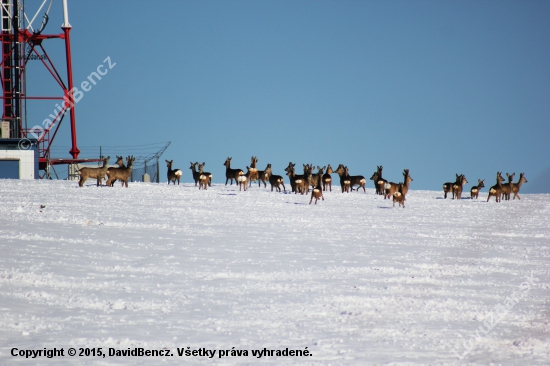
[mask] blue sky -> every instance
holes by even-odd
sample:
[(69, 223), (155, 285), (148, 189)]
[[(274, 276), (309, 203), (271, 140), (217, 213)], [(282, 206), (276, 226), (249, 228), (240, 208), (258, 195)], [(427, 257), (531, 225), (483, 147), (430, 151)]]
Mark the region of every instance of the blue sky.
[[(92, 146), (140, 145), (153, 142), (173, 141), (163, 158), (174, 160), (174, 166), (184, 169), (184, 181), (190, 181), (189, 161), (204, 161), (215, 182), (225, 182), (223, 161), (231, 155), (234, 167), (244, 169), (254, 154), (261, 169), (271, 162), (275, 174), (282, 174), (287, 164), (348, 165), (351, 174), (370, 177), (378, 165), (384, 165), (384, 178), (398, 182), (407, 167), (414, 179), (410, 188), (440, 190), (442, 183), (454, 179), (455, 173), (464, 173), (472, 186), (480, 178), (493, 185), (496, 171), (525, 173), (530, 182), (524, 186), (525, 193), (549, 172), (550, 134), (550, 2), (544, 1), (76, 1), (69, 1), (75, 83), (79, 84), (109, 56), (116, 66), (81, 99), (76, 108), (79, 147)], [(43, 102), (29, 111), (29, 124), (40, 123), (55, 108), (55, 103)], [(60, 33), (62, 1), (54, 1), (45, 33)], [(44, 90), (52, 82), (38, 69), (27, 82), (28, 92)], [(55, 146), (70, 144), (68, 122), (62, 128)], [(56, 40), (44, 45), (62, 67), (64, 55), (56, 53)], [(26, 0), (27, 13), (38, 7), (38, 1)]]

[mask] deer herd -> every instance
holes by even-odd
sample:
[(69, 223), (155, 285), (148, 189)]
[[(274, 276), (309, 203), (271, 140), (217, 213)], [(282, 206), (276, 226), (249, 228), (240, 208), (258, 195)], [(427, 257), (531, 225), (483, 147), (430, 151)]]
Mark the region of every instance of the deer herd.
[(117, 156), (117, 160), (116, 163), (119, 167), (108, 167), (108, 163), (110, 159), (110, 155), (106, 158), (102, 156), (103, 165), (97, 168), (87, 167), (82, 168), (78, 171), (80, 175), (79, 186), (82, 187), (88, 178), (95, 178), (97, 181), (97, 186), (101, 186), (103, 178), (107, 175), (106, 185), (112, 187), (117, 180), (121, 181), (123, 186), (128, 187), (128, 180), (130, 179), (132, 171), (132, 166), (135, 159), (132, 155), (126, 158), (126, 165), (124, 165), (124, 160), (122, 156)]
[[(319, 199), (324, 200), (323, 191), (332, 191), (332, 173), (339, 174), (341, 193), (362, 189), (366, 193), (366, 178), (361, 175), (350, 176), (348, 167), (340, 163), (334, 171), (330, 164), (322, 167), (317, 166), (317, 172), (313, 172), (315, 168), (313, 164), (303, 164), (303, 174), (297, 174), (295, 170), (296, 164), (291, 162), (284, 170), (290, 182), (291, 191), (302, 195), (311, 193), (310, 205), (315, 198), (315, 205)], [(246, 166), (246, 173), (241, 169), (231, 169), (231, 156), (223, 164), (226, 168), (226, 180), (225, 185), (235, 183), (242, 190), (246, 191), (253, 183), (257, 182), (259, 188), (263, 182), (265, 189), (269, 181), (272, 192), (275, 187), (276, 192), (286, 191), (283, 176), (273, 174), (271, 164), (267, 164), (266, 168), (261, 172), (257, 167), (258, 158), (252, 155), (250, 166)], [(117, 179), (121, 181), (123, 186), (128, 187), (128, 183), (132, 170), (132, 164), (135, 160), (133, 156), (127, 156), (125, 166), (122, 156), (117, 156), (117, 167), (108, 167), (109, 158), (102, 157), (103, 163), (102, 167), (92, 168), (87, 167), (79, 169), (80, 177), (79, 186), (82, 187), (88, 178), (97, 178), (97, 186), (101, 185), (103, 178), (108, 176), (106, 186), (113, 186)], [(400, 207), (405, 207), (405, 202), (410, 184), (413, 180), (408, 169), (403, 169), (403, 182), (397, 183), (387, 181), (382, 175), (383, 167), (377, 165), (377, 169), (370, 178), (374, 183), (375, 193), (393, 201), (393, 207), (397, 202)], [(495, 185), (490, 188), (487, 201), (494, 196), (497, 203), (502, 199), (510, 200), (510, 196), (520, 199), (519, 192), (522, 184), (527, 182), (524, 173), (520, 173), (517, 183), (513, 182), (515, 175), (506, 173), (508, 180), (506, 184), (501, 172), (497, 172)], [(191, 162), (190, 169), (196, 186), (204, 190), (212, 186), (212, 174), (204, 171), (205, 163)], [(461, 199), (464, 186), (468, 182), (464, 174), (456, 174), (456, 181), (443, 184), (444, 199), (450, 193), (453, 199)], [(179, 184), (183, 171), (172, 167), (173, 160), (166, 160), (168, 183)], [(481, 189), (485, 187), (484, 180), (478, 179), (478, 184), (470, 188), (470, 199), (477, 199)]]
[[(506, 180), (502, 177), (502, 172), (497, 172), (496, 177), (496, 184), (490, 188), (488, 193), (487, 202), (494, 196), (496, 202), (500, 202), (501, 199), (510, 200), (511, 193), (514, 194), (513, 199), (517, 198), (520, 199), (519, 192), (523, 183), (527, 183), (524, 173), (520, 173), (519, 179), (517, 183), (513, 182), (516, 173), (511, 174), (505, 173), (508, 179), (508, 183), (502, 183)], [(456, 178), (455, 182), (443, 183), (444, 198), (447, 198), (447, 193), (452, 192), (452, 198), (461, 199), (464, 184), (468, 183), (465, 176), (462, 174), (456, 174)], [(478, 179), (478, 185), (471, 187), (470, 194), (471, 199), (477, 199), (481, 188), (485, 187), (484, 182), (485, 180)]]

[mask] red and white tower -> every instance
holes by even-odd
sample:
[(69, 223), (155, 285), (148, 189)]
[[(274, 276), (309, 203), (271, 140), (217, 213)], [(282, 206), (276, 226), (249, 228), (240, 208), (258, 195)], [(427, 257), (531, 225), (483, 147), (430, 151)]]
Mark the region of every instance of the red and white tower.
[[(2, 47), (2, 56), (0, 67), (2, 90), (2, 120), (10, 123), (11, 138), (34, 138), (38, 139), (39, 161), (39, 169), (44, 172), (41, 177), (47, 176), (50, 164), (67, 164), (91, 160), (87, 159), (79, 159), (79, 150), (77, 146), (75, 107), (72, 92), (73, 86), (70, 32), (72, 28), (69, 21), (67, 0), (62, 0), (63, 12), (63, 23), (61, 27), (62, 32), (58, 34), (43, 34), (53, 0), (43, 0), (35, 15), (30, 20), (23, 7), (24, 1), (18, 0), (0, 0), (2, 29), (0, 36)], [(42, 64), (51, 75), (52, 95), (33, 95), (31, 90), (27, 91), (26, 82), (27, 75), (26, 71), (30, 60)], [(71, 148), (69, 152), (73, 159), (53, 159), (50, 155), (50, 149), (65, 116), (69, 116), (71, 132)], [(26, 116), (27, 108), (31, 108), (34, 100), (46, 100), (59, 101), (59, 107), (50, 119), (28, 123)], [(65, 47), (65, 63), (66, 73), (57, 69), (45, 48), (46, 42), (55, 39), (63, 40)], [(37, 29), (33, 28), (33, 23), (41, 12), (45, 13), (42, 23)], [(66, 74), (66, 80), (60, 75)]]

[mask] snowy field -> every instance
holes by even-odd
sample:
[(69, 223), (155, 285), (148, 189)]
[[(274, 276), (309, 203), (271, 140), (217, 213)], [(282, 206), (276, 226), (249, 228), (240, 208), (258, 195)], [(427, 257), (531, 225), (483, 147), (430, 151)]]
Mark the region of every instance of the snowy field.
[[(83, 189), (76, 182), (4, 180), (0, 181), (0, 364), (181, 364), (185, 362), (199, 364), (273, 364), (290, 363), (331, 365), (404, 364), (549, 365), (550, 357), (550, 195), (521, 194), (521, 201), (485, 203), (488, 187), (483, 189), (479, 200), (442, 200), (443, 192), (410, 190), (405, 209), (395, 207), (369, 189), (365, 193), (342, 194), (337, 186), (318, 205), (308, 205), (310, 196), (278, 193), (254, 186), (244, 193), (233, 186), (216, 185), (204, 192), (188, 182), (180, 186), (131, 183), (129, 189), (98, 187), (90, 179)], [(144, 357), (110, 356), (109, 352), (137, 349), (170, 351), (172, 356)], [(11, 354), (31, 350), (47, 350), (63, 348), (64, 357), (28, 359)], [(178, 349), (214, 352), (213, 356), (178, 356)], [(275, 356), (286, 348), (308, 354), (301, 356)], [(270, 357), (251, 353), (264, 348), (275, 352)], [(80, 349), (96, 356), (78, 356)], [(73, 358), (67, 354), (71, 347), (78, 352)]]

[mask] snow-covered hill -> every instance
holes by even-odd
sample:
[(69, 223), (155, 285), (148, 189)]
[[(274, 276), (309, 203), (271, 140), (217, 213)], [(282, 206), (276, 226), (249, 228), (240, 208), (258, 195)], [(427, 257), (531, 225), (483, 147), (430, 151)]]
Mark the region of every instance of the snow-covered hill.
[[(316, 205), (308, 205), (310, 196), (278, 193), (254, 186), (244, 193), (233, 186), (216, 185), (204, 192), (188, 182), (180, 186), (134, 183), (128, 188), (97, 188), (93, 182), (79, 189), (76, 182), (1, 180), (0, 191), (0, 365), (26, 361), (24, 357), (11, 355), (13, 347), (19, 350), (64, 349), (64, 357), (29, 359), (28, 364), (90, 363), (107, 364), (150, 364), (151, 357), (111, 357), (108, 350), (169, 349), (174, 356), (158, 357), (154, 361), (240, 364), (298, 362), (305, 364), (493, 364), (550, 364), (550, 195), (521, 194), (521, 201), (486, 202), (487, 187), (477, 200), (443, 200), (441, 192), (410, 190), (405, 209), (394, 207), (371, 189), (364, 193), (341, 194), (338, 186)], [(253, 357), (252, 350), (307, 350), (308, 356)], [(69, 357), (68, 348), (101, 348), (106, 357)], [(178, 355), (177, 350), (217, 350), (213, 357)]]

